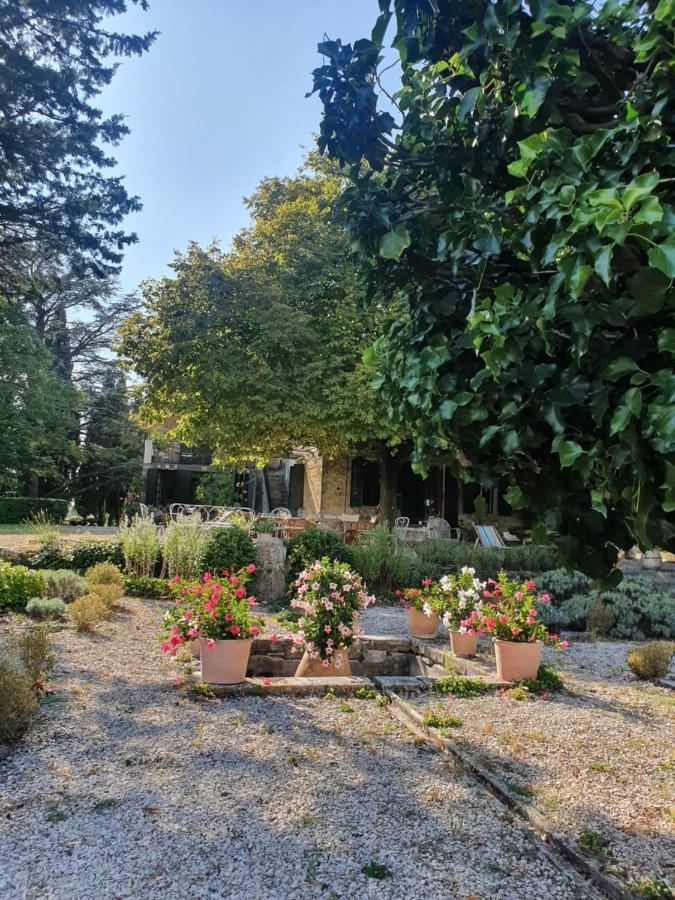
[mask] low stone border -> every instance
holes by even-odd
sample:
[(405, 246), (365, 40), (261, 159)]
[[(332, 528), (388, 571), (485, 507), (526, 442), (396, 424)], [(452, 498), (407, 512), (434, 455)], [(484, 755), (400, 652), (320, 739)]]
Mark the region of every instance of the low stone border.
[(603, 895), (615, 900), (639, 900), (638, 896), (626, 885), (613, 876), (605, 873), (579, 849), (577, 844), (553, 828), (546, 817), (533, 806), (516, 797), (502, 780), (489, 771), (471, 755), (448, 739), (423, 724), (423, 715), (391, 690), (384, 690), (391, 702), (391, 712), (416, 734), (441, 752), (452, 755), (459, 764), (485, 786), (506, 805), (531, 825), (535, 834), (552, 847), (575, 867), (582, 876), (591, 880)]
[(209, 685), (211, 692), (218, 697), (265, 696), (290, 695), (304, 697), (317, 695), (321, 696), (331, 691), (336, 695), (347, 696), (355, 694), (358, 690), (363, 688), (373, 690), (373, 680), (364, 677), (348, 676), (346, 677), (302, 677), (248, 678), (242, 684), (226, 685)]

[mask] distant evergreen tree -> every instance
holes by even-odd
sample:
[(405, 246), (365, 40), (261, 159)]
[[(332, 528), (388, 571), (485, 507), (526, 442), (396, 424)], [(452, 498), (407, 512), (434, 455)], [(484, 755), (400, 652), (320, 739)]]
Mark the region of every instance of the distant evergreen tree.
[(107, 515), (116, 522), (119, 518), (124, 494), (131, 489), (138, 489), (141, 473), (143, 439), (141, 431), (131, 422), (124, 375), (112, 368), (104, 377), (101, 387), (93, 394), (86, 427), (83, 451), (83, 461), (76, 476), (74, 493), (78, 512), (87, 515), (94, 515), (97, 521), (103, 523)]

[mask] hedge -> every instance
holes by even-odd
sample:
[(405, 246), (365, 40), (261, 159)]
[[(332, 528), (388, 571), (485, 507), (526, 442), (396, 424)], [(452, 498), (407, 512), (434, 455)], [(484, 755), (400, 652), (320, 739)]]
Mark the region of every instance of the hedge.
[(0, 524), (15, 524), (23, 522), (36, 513), (43, 512), (53, 520), (60, 522), (65, 519), (68, 509), (68, 501), (64, 499), (38, 498), (27, 497), (0, 497)]

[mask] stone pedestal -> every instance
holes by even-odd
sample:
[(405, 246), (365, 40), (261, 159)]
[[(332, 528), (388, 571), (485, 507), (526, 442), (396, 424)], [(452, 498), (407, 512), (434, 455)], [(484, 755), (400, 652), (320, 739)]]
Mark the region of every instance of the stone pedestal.
[(255, 590), (258, 601), (262, 603), (271, 603), (280, 599), (283, 595), (285, 587), (285, 569), (286, 549), (281, 539), (268, 534), (259, 534), (256, 540), (256, 575)]

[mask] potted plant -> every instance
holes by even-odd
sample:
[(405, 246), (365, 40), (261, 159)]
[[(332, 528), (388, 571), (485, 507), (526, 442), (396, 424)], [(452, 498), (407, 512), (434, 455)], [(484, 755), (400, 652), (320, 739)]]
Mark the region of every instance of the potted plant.
[[(550, 634), (538, 616), (536, 601), (549, 602), (550, 598), (548, 594), (537, 595), (535, 581), (529, 580), (520, 583), (507, 577), (506, 573), (501, 571), (496, 580), (488, 579), (483, 595), (482, 627), (493, 636), (498, 677), (504, 681), (517, 682), (527, 678), (536, 678), (540, 662), (543, 643), (551, 643), (558, 649), (568, 647), (568, 641), (559, 641), (557, 634)], [(474, 620), (468, 619), (463, 624), (467, 625)]]
[(262, 620), (253, 616), (252, 609), (256, 604), (255, 598), (248, 593), (247, 584), (256, 567), (252, 564), (237, 571), (232, 570), (219, 577), (207, 572), (198, 581), (184, 581), (178, 576), (170, 582), (170, 590), (175, 599), (174, 606), (165, 616), (165, 626), (169, 635), (162, 645), (162, 650), (175, 656), (180, 646), (190, 641), (198, 640), (202, 667), (203, 683), (230, 684), (244, 682), (253, 638), (259, 634), (263, 625)]
[(449, 632), (451, 648), (454, 655), (462, 657), (475, 655), (478, 637), (483, 631), (481, 616), (485, 583), (476, 578), (474, 568), (464, 566), (458, 575), (444, 575), (440, 581), (440, 587), (443, 593), (442, 620)]
[(303, 613), (298, 622), (298, 631), (293, 637), (295, 649), (305, 648), (296, 672), (296, 677), (343, 676), (352, 674), (349, 663), (348, 649), (361, 633), (358, 624), (363, 609), (375, 602), (375, 598), (368, 594), (359, 576), (350, 570), (348, 564), (329, 560), (325, 556), (301, 572), (294, 584), (295, 592), (290, 605)]
[(395, 592), (403, 606), (408, 612), (409, 630), (412, 637), (431, 638), (435, 636), (440, 620), (440, 612), (443, 607), (443, 594), (439, 585), (432, 582), (432, 578), (426, 578), (422, 580), (420, 588), (406, 588), (403, 592), (399, 591)]

